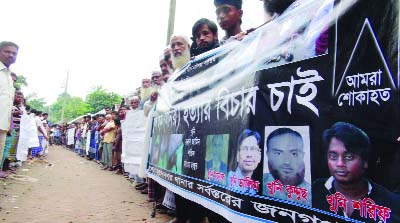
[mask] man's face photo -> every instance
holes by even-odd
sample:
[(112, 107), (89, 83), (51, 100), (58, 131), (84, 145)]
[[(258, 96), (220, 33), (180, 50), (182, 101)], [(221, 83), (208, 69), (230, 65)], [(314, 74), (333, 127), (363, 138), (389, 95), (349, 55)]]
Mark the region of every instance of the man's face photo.
[(212, 139), (212, 159), (216, 161), (221, 159), (221, 155), (223, 148), (224, 150), (224, 145), (223, 136), (221, 135), (214, 135)]
[(152, 148), (152, 158), (151, 162), (153, 163), (157, 163), (159, 159), (160, 153), (161, 140), (161, 136), (159, 135), (155, 135), (157, 136), (154, 136)]
[(327, 155), (328, 161), (328, 166), (330, 175), (334, 177), (336, 181), (344, 184), (349, 183), (359, 182), (362, 178), (365, 172), (368, 167), (368, 163), (362, 159), (360, 155), (348, 152), (343, 142), (336, 138), (332, 138), (330, 142)]
[(257, 140), (254, 136), (249, 136), (243, 140), (241, 144), (237, 155), (237, 159), (238, 165), (242, 172), (253, 172), (257, 167), (261, 160), (261, 150), (258, 145)]
[(167, 169), (177, 173), (181, 173), (182, 171), (181, 165), (182, 161), (182, 157), (183, 156), (179, 155), (183, 153), (183, 134), (171, 134), (169, 139), (168, 148), (168, 160)]
[(275, 136), (269, 140), (267, 145), (268, 167), (270, 172), (274, 178), (279, 180), (285, 185), (297, 185), (303, 181), (305, 173), (303, 142), (302, 138), (297, 135), (290, 133), (286, 133), (284, 134)]
[[(225, 184), (225, 177), (221, 179), (213, 175), (212, 172), (227, 174), (228, 170), (227, 165), (228, 158), (229, 138), (230, 134), (218, 134), (216, 135), (208, 135), (206, 141), (206, 147), (205, 168), (205, 172), (204, 179), (213, 181), (213, 182), (221, 184)], [(210, 173), (210, 169), (211, 171), (211, 176)]]

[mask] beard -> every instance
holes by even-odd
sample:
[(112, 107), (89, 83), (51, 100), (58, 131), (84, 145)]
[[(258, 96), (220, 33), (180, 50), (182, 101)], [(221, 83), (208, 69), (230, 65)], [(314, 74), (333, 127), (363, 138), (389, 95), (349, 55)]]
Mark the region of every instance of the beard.
[(186, 50), (182, 52), (182, 55), (175, 57), (173, 53), (171, 54), (171, 58), (173, 66), (173, 67), (175, 70), (180, 68), (184, 66), (188, 61), (189, 63), (190, 57), (190, 53), (189, 48), (186, 48)]
[(140, 91), (140, 97), (142, 101), (145, 101), (149, 99), (151, 95), (154, 90), (150, 87), (144, 88), (142, 87)]
[(208, 46), (201, 47), (194, 43), (191, 48), (190, 53), (191, 51), (191, 56), (196, 56), (208, 51), (209, 51), (219, 46), (218, 42), (217, 40), (213, 42), (207, 45)]
[(305, 167), (303, 164), (300, 170), (296, 170), (297, 172), (292, 176), (283, 175), (269, 163), (268, 164), (269, 170), (274, 179), (280, 180), (283, 185), (287, 185), (296, 186), (303, 182), (305, 174)]

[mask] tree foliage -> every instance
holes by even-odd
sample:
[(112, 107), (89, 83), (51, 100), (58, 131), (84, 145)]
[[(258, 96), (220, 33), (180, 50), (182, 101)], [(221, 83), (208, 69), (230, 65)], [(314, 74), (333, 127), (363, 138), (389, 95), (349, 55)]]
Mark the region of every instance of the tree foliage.
[(90, 112), (94, 113), (99, 111), (105, 107), (110, 107), (110, 109), (113, 105), (118, 104), (121, 102), (121, 96), (113, 92), (109, 92), (101, 87), (102, 86), (97, 86), (87, 95), (86, 100), (87, 103), (90, 107)]
[(28, 102), (32, 108), (38, 109), (49, 113), (49, 120), (54, 123), (61, 121), (61, 117), (63, 105), (65, 99), (64, 116), (64, 123), (70, 120), (85, 114), (98, 112), (102, 109), (107, 106), (111, 108), (112, 106), (121, 102), (121, 96), (113, 92), (109, 92), (100, 86), (93, 89), (87, 96), (85, 101), (79, 97), (74, 97), (66, 93), (60, 94), (55, 102), (49, 106), (45, 106), (45, 102), (43, 98), (38, 98), (35, 94), (29, 97)]
[(49, 109), (50, 111), (49, 119), (53, 122), (57, 122), (61, 120), (62, 109), (64, 102), (64, 98), (65, 100), (64, 117), (64, 121), (67, 121), (75, 118), (82, 115), (87, 114), (90, 110), (90, 106), (79, 97), (73, 97), (66, 93), (65, 95), (64, 93), (59, 95), (56, 102), (51, 105)]
[(22, 85), (23, 86), (27, 87), (28, 85), (26, 77), (25, 77), (22, 75), (17, 75), (17, 79), (15, 85), (15, 86), (17, 89), (21, 89)]
[(28, 105), (33, 109), (39, 110), (41, 111), (45, 111), (46, 109), (46, 102), (44, 98), (39, 97), (34, 93), (29, 95), (28, 94), (25, 98), (27, 106)]

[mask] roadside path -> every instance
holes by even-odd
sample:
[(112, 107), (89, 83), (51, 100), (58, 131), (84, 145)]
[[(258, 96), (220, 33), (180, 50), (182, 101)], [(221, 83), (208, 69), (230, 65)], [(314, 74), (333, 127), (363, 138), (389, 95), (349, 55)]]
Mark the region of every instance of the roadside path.
[(172, 218), (166, 215), (157, 214), (155, 218), (151, 218), (152, 205), (146, 201), (147, 195), (140, 194), (126, 178), (108, 171), (100, 170), (98, 164), (80, 157), (74, 153), (60, 146), (51, 146), (48, 158), (44, 161), (38, 160), (30, 163), (26, 163), (7, 179), (0, 181), (0, 222), (15, 223), (35, 222), (46, 223), (85, 223), (96, 222), (112, 223), (116, 222), (120, 223), (129, 222), (160, 223), (167, 222)]

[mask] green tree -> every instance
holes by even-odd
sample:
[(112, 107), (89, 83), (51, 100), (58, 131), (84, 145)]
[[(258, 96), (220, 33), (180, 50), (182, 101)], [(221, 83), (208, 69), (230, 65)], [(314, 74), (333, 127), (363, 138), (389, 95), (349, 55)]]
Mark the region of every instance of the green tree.
[(90, 105), (90, 112), (94, 113), (99, 111), (105, 107), (107, 106), (111, 108), (113, 105), (118, 104), (121, 102), (121, 96), (113, 92), (109, 92), (106, 90), (101, 87), (103, 86), (98, 86), (94, 88), (93, 88), (92, 92), (89, 93), (86, 97), (86, 103)]
[(71, 96), (67, 93), (61, 93), (58, 98), (56, 102), (51, 105), (50, 104), (49, 115), (49, 120), (53, 122), (57, 122), (61, 120), (62, 108), (64, 103), (64, 99), (65, 97), (64, 117), (64, 121), (67, 121), (75, 118), (82, 115), (89, 113), (90, 109), (90, 106), (79, 97), (73, 97)]
[(17, 79), (15, 85), (15, 86), (17, 89), (21, 89), (22, 85), (23, 86), (27, 87), (28, 85), (26, 77), (25, 77), (22, 75), (17, 75)]
[(36, 93), (31, 93), (33, 94), (30, 94), (25, 97), (26, 103), (28, 105), (33, 109), (39, 110), (41, 111), (45, 111), (46, 109), (46, 103), (45, 99), (37, 96)]

